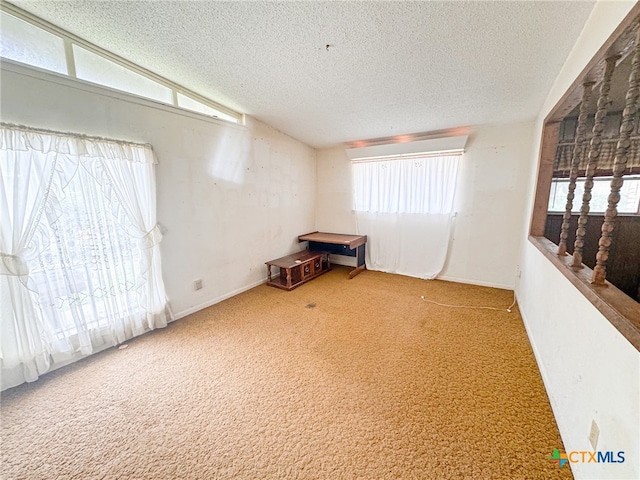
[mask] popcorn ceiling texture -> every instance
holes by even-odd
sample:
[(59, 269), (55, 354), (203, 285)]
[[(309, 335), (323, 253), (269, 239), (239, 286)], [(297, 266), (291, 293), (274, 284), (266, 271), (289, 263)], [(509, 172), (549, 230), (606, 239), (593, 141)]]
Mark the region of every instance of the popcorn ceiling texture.
[(571, 478), (571, 470), (548, 461), (553, 449), (564, 450), (519, 313), (446, 308), (423, 302), (419, 296), (447, 303), (507, 308), (513, 292), (439, 281), (429, 281), (369, 271), (349, 281), (343, 266), (289, 293), (262, 285), (130, 342), (127, 349), (112, 349), (2, 393), (2, 479), (149, 479), (172, 478), (209, 479), (535, 479)]
[(214, 100), (248, 114), (316, 148), (354, 140), (424, 132), (469, 125), (511, 123), (533, 120), (538, 114), (549, 91), (592, 9), (595, 1), (498, 2), (440, 1), (249, 2), (235, 1), (108, 1), (10, 0), (14, 4), (108, 50)]

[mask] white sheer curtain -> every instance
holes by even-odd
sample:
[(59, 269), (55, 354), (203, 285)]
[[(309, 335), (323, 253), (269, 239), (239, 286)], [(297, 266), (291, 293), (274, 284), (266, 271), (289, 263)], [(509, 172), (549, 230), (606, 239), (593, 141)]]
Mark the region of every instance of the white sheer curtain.
[(33, 380), (57, 364), (69, 362), (157, 327), (165, 326), (170, 315), (161, 273), (159, 242), (161, 238), (156, 222), (155, 198), (154, 155), (148, 146), (41, 131), (4, 125), (0, 129), (0, 320), (0, 357), (3, 389)]
[(414, 157), (406, 159), (392, 159), (384, 161), (353, 162), (354, 208), (356, 212), (358, 234), (368, 234), (366, 264), (369, 269), (412, 276), (427, 279), (435, 278), (443, 268), (447, 256), (453, 221), (455, 188), (460, 155), (434, 157)]

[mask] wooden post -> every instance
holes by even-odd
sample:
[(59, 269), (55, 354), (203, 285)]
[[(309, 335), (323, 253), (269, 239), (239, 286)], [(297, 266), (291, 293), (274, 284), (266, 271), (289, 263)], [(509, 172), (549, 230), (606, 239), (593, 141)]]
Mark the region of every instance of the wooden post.
[(540, 154), (538, 178), (538, 184), (536, 188), (531, 222), (530, 227), (530, 235), (535, 236), (544, 236), (549, 202), (549, 196), (559, 136), (561, 122), (550, 122), (543, 126), (543, 131), (540, 150)]
[(579, 113), (570, 172), (570, 180), (568, 188), (567, 200), (560, 235), (558, 251), (558, 256), (563, 256), (567, 254), (567, 241), (575, 191), (579, 168), (581, 161), (583, 157), (585, 141), (587, 116), (588, 116), (588, 104), (591, 97), (593, 81), (583, 82), (583, 95)]
[(611, 181), (611, 189), (608, 199), (608, 205), (605, 215), (605, 219), (601, 229), (602, 233), (599, 242), (599, 248), (596, 258), (596, 265), (593, 272), (591, 283), (597, 285), (604, 285), (606, 278), (606, 265), (612, 240), (612, 234), (615, 228), (615, 222), (617, 215), (617, 205), (620, 199), (619, 191), (623, 183), (623, 176), (626, 166), (630, 143), (630, 137), (634, 127), (634, 121), (638, 109), (637, 104), (640, 93), (640, 28), (637, 33), (631, 72), (629, 79), (629, 86), (626, 96), (619, 138), (617, 144), (613, 169), (613, 177)]
[(586, 170), (586, 178), (580, 215), (578, 222), (574, 247), (572, 267), (577, 268), (582, 268), (583, 253), (584, 247), (584, 240), (590, 207), (591, 193), (593, 186), (593, 180), (597, 166), (601, 150), (602, 140), (602, 135), (609, 102), (609, 94), (611, 86), (611, 80), (615, 69), (616, 63), (620, 58), (620, 55), (615, 55), (606, 59), (606, 63), (604, 77), (600, 89), (600, 93), (597, 104), (597, 110), (595, 116), (593, 130), (588, 156), (588, 164)]

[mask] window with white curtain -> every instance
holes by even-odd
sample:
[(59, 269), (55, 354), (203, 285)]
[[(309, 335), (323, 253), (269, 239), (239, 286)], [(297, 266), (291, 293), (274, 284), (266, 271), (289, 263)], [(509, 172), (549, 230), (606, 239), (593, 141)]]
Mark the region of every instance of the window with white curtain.
[(428, 279), (436, 277), (444, 266), (450, 242), (454, 212), (454, 203), (458, 166), (460, 155), (434, 156), (416, 155), (408, 158), (392, 158), (381, 161), (356, 161), (352, 162), (354, 208), (356, 215), (358, 233), (368, 235), (368, 247), (366, 257), (367, 268)]
[(384, 161), (353, 161), (354, 197), (354, 210), (373, 213), (446, 214), (452, 213), (459, 155), (450, 156), (417, 156), (410, 158), (391, 159)]
[(2, 336), (0, 340), (0, 355), (3, 389), (37, 378), (57, 364), (74, 360), (166, 324), (170, 316), (162, 278), (159, 244), (162, 237), (156, 224), (154, 156), (150, 146), (27, 129), (3, 124), (0, 131), (0, 305)]

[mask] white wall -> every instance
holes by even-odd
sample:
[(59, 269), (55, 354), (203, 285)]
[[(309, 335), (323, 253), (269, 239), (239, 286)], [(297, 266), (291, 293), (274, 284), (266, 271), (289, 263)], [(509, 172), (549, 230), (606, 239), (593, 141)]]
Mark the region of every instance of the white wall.
[(439, 278), (461, 282), (511, 289), (515, 286), (520, 248), (520, 228), (526, 200), (525, 190), (528, 180), (528, 165), (533, 135), (533, 122), (508, 125), (477, 127), (469, 138), (461, 166), (456, 195), (456, 207), (457, 215), (449, 258)]
[(352, 193), (352, 177), (351, 164), (346, 155), (344, 147), (336, 147), (328, 149), (317, 150), (317, 176), (316, 199), (316, 229), (319, 231), (356, 234), (356, 218), (353, 210)]
[[(526, 199), (525, 191), (528, 181), (530, 156), (534, 123), (523, 123), (512, 125), (476, 127), (470, 135), (461, 164), (456, 195), (456, 218), (449, 258), (439, 278), (469, 283), (514, 289), (521, 239), (521, 225)], [(345, 233), (356, 233), (355, 215), (352, 211), (351, 174), (350, 163), (342, 146), (318, 151), (317, 159), (317, 179), (316, 226), (318, 230)]]
[[(522, 278), (518, 290), (519, 307), (532, 344), (563, 440), (566, 451), (594, 451), (588, 439), (592, 420), (596, 421), (600, 429), (597, 451), (624, 451), (626, 460), (621, 464), (572, 464), (575, 478), (604, 479), (640, 479), (639, 459), (640, 447), (639, 435), (640, 417), (640, 354), (554, 266), (537, 249), (530, 246), (524, 249), (522, 264)], [(549, 446), (551, 450), (560, 446)]]
[[(2, 72), (1, 95), (2, 121), (38, 127), (149, 143), (153, 145), (159, 162), (156, 170), (157, 182), (158, 221), (166, 229), (161, 246), (164, 279), (173, 312), (179, 317), (263, 282), (266, 278), (265, 261), (299, 250), (297, 235), (313, 231), (315, 224), (315, 150), (255, 120), (248, 119), (248, 126), (237, 126), (72, 80), (9, 64)], [(203, 290), (193, 291), (194, 279), (203, 279)]]
[[(522, 279), (517, 289), (520, 308), (567, 451), (592, 451), (588, 439), (592, 418), (600, 427), (598, 451), (625, 451), (626, 462), (617, 464), (575, 463), (572, 468), (576, 478), (605, 479), (640, 478), (640, 354), (578, 291), (532, 244), (525, 240), (529, 221), (528, 216), (523, 223)], [(634, 2), (601, 2), (597, 3), (591, 16), (548, 96), (537, 122), (533, 152), (529, 162), (530, 180), (528, 187), (528, 212), (532, 207), (543, 119), (630, 10)]]

